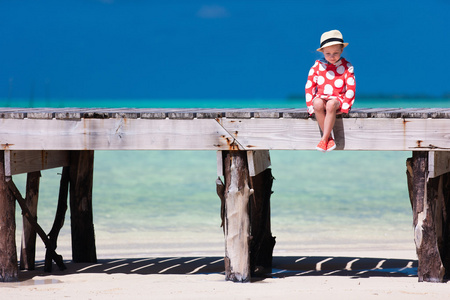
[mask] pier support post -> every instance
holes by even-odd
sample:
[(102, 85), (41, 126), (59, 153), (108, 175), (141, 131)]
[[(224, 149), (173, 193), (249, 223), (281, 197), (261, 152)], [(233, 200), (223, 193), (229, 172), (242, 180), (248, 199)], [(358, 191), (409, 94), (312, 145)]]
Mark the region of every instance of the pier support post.
[[(62, 172), (60, 183), (60, 188), (59, 192), (57, 208), (53, 225), (48, 235), (49, 241), (53, 249), (57, 249), (57, 241), (59, 233), (62, 228), (64, 224), (66, 211), (67, 211), (67, 204), (68, 194), (70, 175), (70, 167), (63, 167)], [(45, 258), (45, 263), (44, 268), (46, 272), (52, 272), (52, 259), (51, 255), (47, 250)]]
[[(21, 270), (35, 270), (35, 265), (36, 239), (37, 235), (35, 230), (28, 220), (24, 215), (23, 217), (23, 227), (21, 248), (20, 267)], [(26, 193), (25, 200), (27, 206), (32, 215), (37, 219), (38, 198), (39, 194), (39, 189), (41, 173), (40, 171), (33, 172), (27, 173)]]
[(273, 179), (271, 172), (267, 167), (270, 163), (268, 150), (262, 154), (256, 151), (249, 152), (245, 151), (225, 151), (220, 153), (218, 160), (219, 174), (223, 173), (225, 184), (218, 178), (217, 185), (217, 192), (222, 202), (221, 215), (225, 238), (225, 266), (226, 280), (238, 282), (245, 282), (250, 281), (252, 275), (261, 275), (271, 268), (273, 248), (275, 244), (275, 238), (271, 236), (270, 221), (270, 198)]
[(0, 150), (0, 155), (0, 282), (18, 281), (18, 270), (16, 246), (15, 233), (16, 229), (15, 216), (15, 201), (10, 192), (6, 182), (5, 171), (4, 150)]
[(93, 222), (92, 197), (94, 157), (94, 151), (86, 150), (81, 151), (71, 151), (70, 160), (70, 199), (71, 221), (72, 251), (72, 257), (74, 262), (97, 262), (94, 227)]
[[(413, 213), (414, 237), (419, 264), (418, 267), (418, 281), (437, 282), (447, 281), (450, 274), (450, 216), (448, 215), (450, 206), (450, 152), (437, 152), (415, 151), (412, 158), (407, 160), (407, 175), (409, 192)], [(442, 162), (435, 166), (434, 161)]]

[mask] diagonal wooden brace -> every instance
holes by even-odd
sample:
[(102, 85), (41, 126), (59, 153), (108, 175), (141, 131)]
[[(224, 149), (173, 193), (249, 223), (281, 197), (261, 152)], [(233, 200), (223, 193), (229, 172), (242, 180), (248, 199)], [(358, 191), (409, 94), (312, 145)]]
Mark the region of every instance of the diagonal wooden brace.
[(24, 199), (21, 195), (19, 190), (17, 188), (12, 179), (6, 180), (6, 182), (9, 189), (18, 202), (22, 210), (22, 213), (27, 219), (36, 232), (41, 238), (46, 246), (47, 252), (52, 258), (60, 269), (61, 270), (67, 269), (63, 262), (62, 256), (57, 254), (55, 251), (55, 249), (45, 233), (29, 210)]

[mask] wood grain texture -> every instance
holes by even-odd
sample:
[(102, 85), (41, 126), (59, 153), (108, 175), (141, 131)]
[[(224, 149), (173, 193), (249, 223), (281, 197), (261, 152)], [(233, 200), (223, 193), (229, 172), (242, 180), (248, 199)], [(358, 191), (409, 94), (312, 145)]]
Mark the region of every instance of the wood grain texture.
[[(428, 152), (417, 151), (413, 152), (413, 156), (408, 162), (409, 166), (408, 177), (413, 214), (414, 238), (416, 246), (416, 251), (419, 263), (418, 268), (418, 280), (430, 282), (443, 282), (446, 271), (442, 258), (448, 257), (448, 251), (446, 247), (448, 243), (447, 239), (448, 221), (443, 222), (442, 214), (443, 208), (449, 203), (443, 203), (444, 200), (440, 191), (442, 188), (442, 178), (435, 178), (431, 179), (427, 178), (428, 172)], [(444, 189), (448, 194), (448, 187)]]
[(18, 281), (18, 270), (17, 257), (15, 233), (16, 228), (15, 215), (15, 202), (7, 184), (4, 171), (4, 151), (0, 151), (0, 250), (0, 282)]
[(24, 173), (28, 173), (38, 171), (59, 167), (68, 166), (69, 164), (69, 151), (58, 151), (54, 150), (50, 151), (44, 150), (19, 150), (15, 151), (10, 151), (10, 170), (8, 176), (13, 175)]
[(224, 213), (225, 256), (225, 274), (226, 280), (237, 282), (247, 282), (251, 279), (250, 256), (250, 219), (248, 207), (251, 193), (249, 185), (249, 178), (246, 155), (245, 151), (229, 151), (224, 158), (225, 188), (223, 197), (225, 202)]
[(429, 178), (433, 178), (450, 172), (450, 151), (443, 151), (439, 152), (431, 151), (429, 153), (428, 166)]
[[(10, 109), (0, 108), (0, 145), (7, 150), (150, 150), (314, 150), (321, 134), (316, 121), (308, 115), (305, 109), (159, 109), (154, 108), (142, 109), (117, 108), (101, 109), (96, 108), (64, 109)], [(450, 108), (416, 109), (372, 108), (355, 110), (338, 118), (334, 130), (338, 150), (377, 150), (420, 151), (424, 150), (445, 151), (450, 150)]]
[[(25, 216), (22, 216), (23, 222), (22, 240), (20, 258), (20, 270), (35, 270), (35, 261), (36, 239), (36, 232), (33, 227)], [(37, 221), (37, 213), (38, 203), (39, 189), (41, 173), (38, 171), (36, 172), (31, 172), (27, 174), (26, 193), (25, 202), (31, 214)]]

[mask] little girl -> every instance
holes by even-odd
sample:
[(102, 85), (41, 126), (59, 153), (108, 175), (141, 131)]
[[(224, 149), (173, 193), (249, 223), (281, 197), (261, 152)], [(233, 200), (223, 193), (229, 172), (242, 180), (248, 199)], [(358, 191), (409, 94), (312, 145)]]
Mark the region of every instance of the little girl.
[(316, 61), (310, 70), (305, 88), (305, 95), (307, 108), (310, 115), (314, 113), (318, 123), (323, 133), (322, 137), (315, 149), (323, 152), (335, 150), (336, 146), (335, 142), (331, 135), (331, 132), (334, 126), (337, 114), (348, 113), (354, 102), (355, 96), (355, 79), (353, 67), (345, 58), (341, 57), (343, 50), (348, 44), (344, 42), (341, 32), (337, 30), (332, 30), (322, 34), (318, 51), (324, 53), (324, 58)]

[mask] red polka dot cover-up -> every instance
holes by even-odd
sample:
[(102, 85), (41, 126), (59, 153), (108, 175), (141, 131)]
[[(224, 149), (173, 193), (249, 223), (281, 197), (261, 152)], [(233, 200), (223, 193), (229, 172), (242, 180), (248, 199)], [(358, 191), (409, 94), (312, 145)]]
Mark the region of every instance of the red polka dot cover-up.
[(314, 114), (313, 101), (315, 98), (319, 97), (325, 100), (336, 99), (340, 100), (340, 111), (347, 114), (354, 102), (355, 96), (355, 79), (353, 67), (345, 58), (342, 58), (335, 64), (328, 63), (325, 59), (317, 60), (310, 70), (305, 88), (305, 95), (307, 108), (310, 115)]

